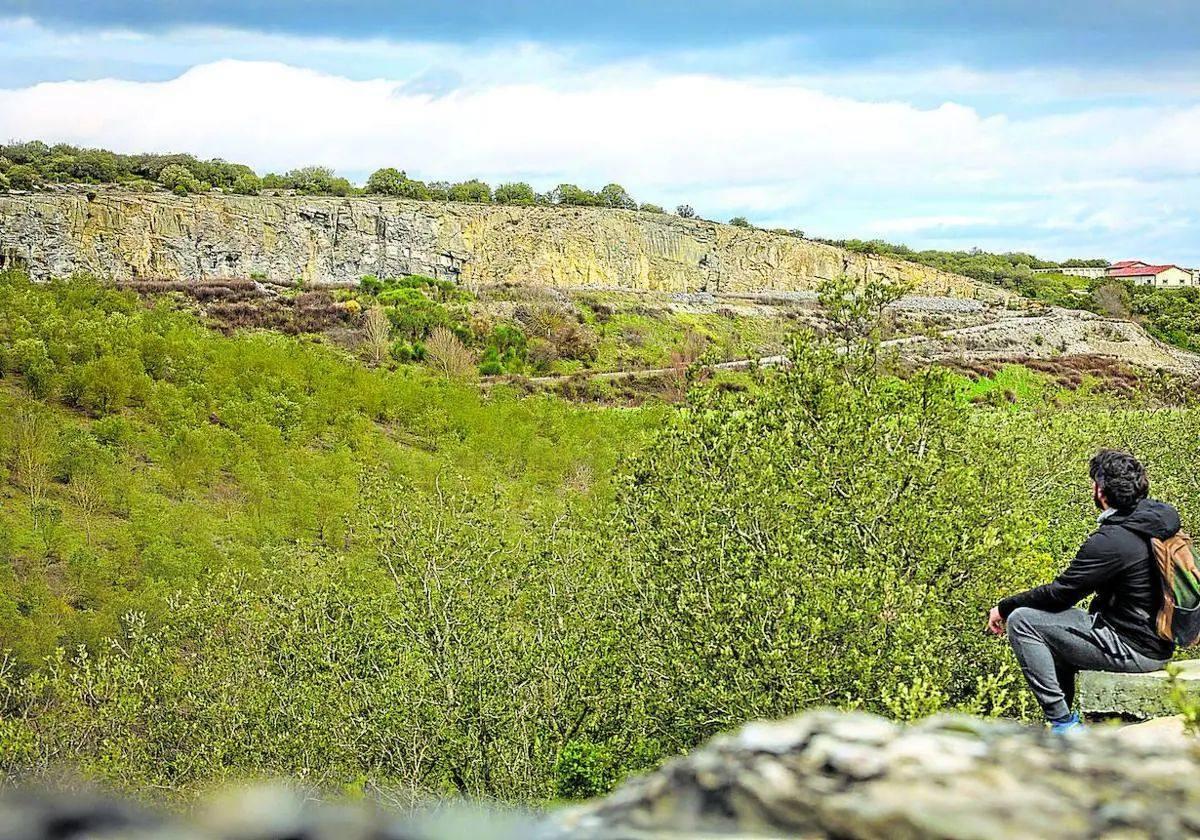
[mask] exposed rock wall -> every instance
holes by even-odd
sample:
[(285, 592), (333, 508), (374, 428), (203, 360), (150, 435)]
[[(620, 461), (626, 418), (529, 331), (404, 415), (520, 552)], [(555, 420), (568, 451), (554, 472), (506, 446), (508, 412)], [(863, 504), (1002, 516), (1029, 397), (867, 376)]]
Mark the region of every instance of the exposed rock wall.
[(0, 197), (0, 262), (24, 264), (36, 278), (86, 272), (121, 280), (144, 278), (191, 279), (261, 275), (274, 282), (351, 282), (366, 274), (422, 273), (480, 286), (506, 283), (566, 287), (607, 287), (646, 290), (722, 292), (813, 289), (819, 280), (847, 273), (857, 277), (879, 275), (911, 282), (919, 293), (998, 299), (1002, 292), (959, 276), (892, 259), (867, 257), (794, 237), (659, 214), (590, 208), (528, 207), (432, 203), (370, 197), (342, 198), (203, 196), (182, 197), (103, 190), (97, 193), (65, 192)]

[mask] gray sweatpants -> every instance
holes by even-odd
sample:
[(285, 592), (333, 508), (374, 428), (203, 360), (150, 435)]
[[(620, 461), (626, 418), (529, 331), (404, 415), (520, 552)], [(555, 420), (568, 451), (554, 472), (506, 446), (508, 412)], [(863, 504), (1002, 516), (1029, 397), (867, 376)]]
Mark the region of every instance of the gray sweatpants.
[(1069, 715), (1074, 702), (1076, 673), (1080, 670), (1127, 672), (1146, 672), (1161, 669), (1168, 660), (1153, 659), (1134, 650), (1110, 628), (1094, 626), (1094, 616), (1074, 607), (1057, 613), (1023, 607), (1013, 611), (1007, 619), (1007, 636), (1026, 679), (1048, 719), (1060, 719)]

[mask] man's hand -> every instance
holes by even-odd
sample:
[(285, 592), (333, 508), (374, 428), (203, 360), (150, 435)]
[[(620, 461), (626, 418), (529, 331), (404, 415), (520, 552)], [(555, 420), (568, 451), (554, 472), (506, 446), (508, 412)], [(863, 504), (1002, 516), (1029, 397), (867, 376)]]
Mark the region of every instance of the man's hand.
[(998, 607), (993, 607), (989, 614), (987, 624), (987, 631), (994, 635), (1005, 635), (1005, 623), (999, 611)]

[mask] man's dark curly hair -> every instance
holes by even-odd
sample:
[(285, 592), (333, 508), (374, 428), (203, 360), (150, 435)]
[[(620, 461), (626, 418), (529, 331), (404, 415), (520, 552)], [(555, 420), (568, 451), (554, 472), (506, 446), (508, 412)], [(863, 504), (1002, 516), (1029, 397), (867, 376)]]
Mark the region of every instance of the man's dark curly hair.
[(1133, 508), (1143, 499), (1147, 497), (1149, 490), (1149, 480), (1143, 465), (1131, 454), (1119, 450), (1102, 449), (1089, 462), (1089, 473), (1092, 479), (1100, 488), (1110, 506), (1120, 511), (1127, 511)]

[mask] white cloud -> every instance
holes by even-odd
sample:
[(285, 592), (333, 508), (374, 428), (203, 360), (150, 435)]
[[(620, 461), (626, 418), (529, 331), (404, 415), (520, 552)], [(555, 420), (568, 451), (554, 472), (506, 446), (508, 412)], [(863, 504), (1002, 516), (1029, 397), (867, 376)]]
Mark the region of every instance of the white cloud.
[[(130, 151), (177, 150), (247, 162), (264, 172), (317, 162), (360, 176), (381, 165), (396, 165), (424, 178), (524, 179), (544, 189), (564, 179), (594, 186), (616, 179), (642, 198), (670, 206), (683, 200), (716, 217), (740, 213), (768, 223), (848, 235), (907, 234), (986, 227), (991, 222), (1026, 225), (1034, 241), (1042, 228), (1054, 232), (1053, 248), (1112, 253), (1114, 230), (1132, 238), (1118, 246), (1136, 247), (1138, 230), (1176, 230), (1181, 242), (1195, 242), (1199, 199), (1180, 184), (1200, 170), (1200, 107), (1159, 105), (1042, 116), (987, 116), (954, 102), (929, 108), (831, 95), (800, 79), (752, 79), (658, 72), (629, 65), (596, 68), (588, 72), (465, 86), (440, 95), (422, 93), (411, 78), (355, 80), (280, 63), (223, 60), (200, 65), (167, 82), (96, 81), (47, 83), (0, 92), (0, 136), (58, 140)], [(1172, 259), (1200, 262), (1196, 251)]]

